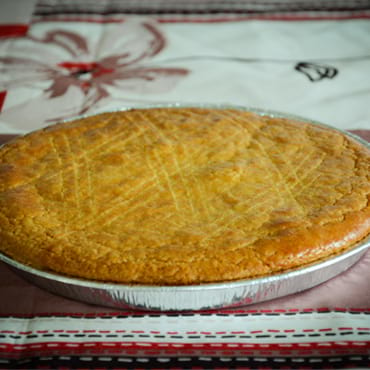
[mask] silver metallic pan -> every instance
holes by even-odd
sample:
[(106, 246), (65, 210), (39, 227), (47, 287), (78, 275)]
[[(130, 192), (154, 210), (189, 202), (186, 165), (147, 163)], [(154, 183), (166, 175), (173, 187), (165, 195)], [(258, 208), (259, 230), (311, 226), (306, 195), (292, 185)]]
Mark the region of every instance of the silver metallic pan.
[[(98, 282), (68, 277), (53, 273), (38, 270), (20, 263), (0, 253), (0, 260), (6, 263), (21, 276), (30, 282), (53, 293), (73, 299), (93, 304), (123, 309), (157, 310), (162, 311), (206, 310), (247, 305), (284, 296), (310, 288), (328, 280), (348, 269), (360, 259), (370, 245), (370, 236), (357, 244), (351, 249), (327, 259), (309, 265), (301, 268), (270, 276), (222, 283), (181, 286), (163, 286), (129, 285)], [(219, 105), (204, 105), (200, 107), (215, 108), (231, 108), (252, 111), (258, 114), (274, 117), (284, 117), (330, 128), (350, 136), (368, 148), (370, 148), (370, 144), (355, 136), (323, 124), (299, 117), (281, 113), (257, 109)], [(176, 107), (185, 105), (162, 105), (162, 107)]]

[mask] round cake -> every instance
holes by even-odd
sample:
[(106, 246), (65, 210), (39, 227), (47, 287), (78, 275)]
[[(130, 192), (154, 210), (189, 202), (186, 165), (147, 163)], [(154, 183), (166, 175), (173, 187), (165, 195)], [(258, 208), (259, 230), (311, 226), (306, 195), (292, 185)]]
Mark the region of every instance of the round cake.
[(369, 178), (370, 152), (364, 145), (334, 129), (284, 118), (274, 118), (236, 109), (174, 108), (139, 109), (101, 114), (51, 126), (16, 139), (0, 148), (0, 250), (15, 260), (38, 269), (91, 280), (129, 284), (176, 285), (223, 282), (271, 275), (308, 264), (339, 253), (351, 247), (370, 233)]

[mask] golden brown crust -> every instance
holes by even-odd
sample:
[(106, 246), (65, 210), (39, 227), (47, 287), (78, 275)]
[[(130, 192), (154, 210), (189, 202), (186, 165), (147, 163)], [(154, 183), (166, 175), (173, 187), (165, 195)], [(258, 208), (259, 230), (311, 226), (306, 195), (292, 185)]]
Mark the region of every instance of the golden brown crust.
[(115, 113), (107, 113), (54, 126), (16, 139), (0, 149), (0, 250), (15, 259), (38, 268), (90, 279), (128, 283), (159, 284), (188, 284), (225, 281), (268, 275), (316, 261), (351, 247), (354, 243), (368, 235), (370, 230), (369, 183), (369, 150), (352, 139), (336, 131), (309, 124), (281, 118), (262, 117), (252, 113), (229, 109), (176, 108), (156, 108)]

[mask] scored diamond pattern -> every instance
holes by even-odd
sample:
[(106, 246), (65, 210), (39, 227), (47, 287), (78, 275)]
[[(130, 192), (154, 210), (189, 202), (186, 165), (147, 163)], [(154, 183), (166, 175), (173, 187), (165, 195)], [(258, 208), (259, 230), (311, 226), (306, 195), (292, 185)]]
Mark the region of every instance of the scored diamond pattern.
[[(212, 123), (214, 132), (207, 140), (207, 148), (209, 152), (204, 151), (204, 146), (194, 147), (183, 141), (181, 129), (188, 121), (201, 121), (201, 117), (194, 113), (185, 117), (179, 116), (176, 124), (164, 133), (161, 115), (153, 117), (139, 110), (126, 117), (125, 130), (114, 128), (114, 133), (103, 140), (97, 145), (90, 145), (86, 139), (76, 138), (73, 144), (65, 133), (58, 140), (58, 145), (51, 136), (50, 144), (56, 165), (54, 173), (33, 178), (29, 183), (37, 183), (58, 177), (61, 189), (65, 189), (61, 196), (60, 218), (65, 227), (65, 234), (99, 229), (115, 233), (119, 228), (120, 220), (126, 220), (122, 228), (127, 232), (127, 225), (132, 223), (132, 232), (138, 220), (136, 210), (150, 208), (153, 202), (168, 208), (169, 213), (164, 220), (162, 215), (159, 223), (165, 222), (170, 233), (182, 228), (196, 227), (205, 224), (209, 234), (201, 239), (205, 241), (226, 232), (233, 230), (257, 213), (267, 217), (259, 217), (261, 223), (252, 226), (259, 229), (263, 223), (268, 221), (270, 213), (277, 208), (287, 206), (304, 217), (308, 211), (299, 203), (299, 195), (312, 185), (320, 176), (318, 170), (326, 157), (324, 152), (318, 156), (315, 149), (302, 153), (295, 153), (298, 159), (293, 162), (283, 156), (279, 163), (275, 163), (272, 153), (276, 152), (276, 146), (260, 124), (255, 124), (252, 119), (247, 120), (234, 111), (221, 111), (217, 121)], [(236, 162), (241, 160), (232, 150), (230, 156), (217, 161), (217, 155), (230, 143), (239, 142), (241, 134), (245, 136), (244, 155), (258, 158), (259, 173), (262, 177), (261, 189), (254, 187), (254, 193), (239, 194), (242, 198), (238, 199), (234, 181), (225, 181), (222, 177), (239, 167)], [(138, 151), (142, 157), (135, 157), (137, 167), (142, 171), (142, 179), (129, 180), (129, 170), (133, 165), (128, 157), (113, 169), (117, 178), (117, 191), (115, 196), (106, 198), (99, 192), (107, 172), (97, 173), (97, 163), (106, 155), (114, 153), (123, 158), (126, 154), (125, 149), (131, 145), (131, 151)], [(75, 206), (75, 216), (69, 219), (62, 214), (66, 202)], [(232, 122), (234, 129), (230, 136), (223, 136), (223, 125), (225, 121)], [(158, 232), (152, 221), (156, 217), (154, 211), (146, 231), (156, 236)], [(115, 127), (115, 117), (110, 117), (100, 125), (109, 131), (109, 126)], [(214, 208), (214, 204), (220, 205), (222, 197), (228, 198), (230, 203), (224, 202), (224, 213)], [(125, 192), (119, 192), (119, 184), (128, 180), (132, 182)], [(106, 199), (102, 210), (97, 205), (102, 199)], [(287, 174), (295, 179), (291, 182), (286, 182)], [(286, 204), (281, 200), (281, 194), (285, 194)], [(64, 155), (69, 157), (67, 165), (63, 160)], [(66, 227), (70, 223), (74, 224), (73, 229)], [(255, 176), (252, 165), (250, 176)], [(216, 184), (220, 180), (222, 187)], [(238, 203), (236, 208), (231, 205)]]

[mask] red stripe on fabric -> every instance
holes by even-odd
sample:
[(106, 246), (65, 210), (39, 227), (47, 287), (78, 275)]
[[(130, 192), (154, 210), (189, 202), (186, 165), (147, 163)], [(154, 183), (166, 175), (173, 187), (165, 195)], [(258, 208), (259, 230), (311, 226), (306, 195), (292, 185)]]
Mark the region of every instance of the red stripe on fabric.
[(13, 352), (26, 351), (34, 349), (60, 349), (83, 348), (92, 349), (123, 348), (137, 349), (152, 348), (150, 349), (159, 348), (192, 349), (197, 348), (219, 350), (254, 349), (271, 350), (300, 350), (323, 349), (320, 347), (327, 347), (324, 349), (353, 349), (355, 348), (370, 349), (370, 341), (344, 341), (322, 342), (292, 343), (230, 343), (180, 343), (168, 342), (164, 343), (144, 342), (61, 342), (43, 342), (19, 344), (7, 343), (0, 344), (0, 352), (7, 351)]
[(0, 113), (1, 113), (5, 100), (7, 92), (5, 91), (0, 91)]
[(120, 23), (125, 22), (126, 18), (125, 16), (119, 19), (99, 19), (80, 17), (53, 17), (42, 19), (38, 19), (31, 22), (32, 24), (48, 22), (67, 22), (96, 23), (102, 24), (109, 23)]
[[(69, 356), (73, 355), (86, 356), (101, 356), (108, 355), (115, 356), (113, 355), (130, 356), (146, 357), (170, 356), (207, 356), (207, 355), (219, 357), (250, 356), (261, 356), (263, 352), (255, 351), (240, 351), (236, 352), (226, 351), (204, 351), (192, 350), (181, 352), (181, 354), (177, 351), (170, 350), (162, 351), (155, 350), (155, 351), (136, 350), (124, 352), (112, 350), (105, 350), (104, 353), (97, 351), (91, 351), (90, 353), (82, 352), (69, 352), (68, 350), (64, 350), (57, 353), (51, 351), (40, 353), (42, 352), (31, 352), (24, 354), (13, 354), (11, 353), (5, 358), (10, 359), (15, 359), (31, 357), (48, 356), (58, 355), (61, 356)], [(348, 355), (353, 356), (360, 355), (358, 356), (367, 355), (365, 353), (350, 351), (337, 351), (332, 351), (320, 352), (316, 351), (312, 352), (293, 351), (287, 351), (282, 353), (270, 352), (270, 354), (279, 357), (284, 356), (295, 357), (307, 356), (305, 357), (314, 356), (329, 356)], [(284, 369), (284, 367), (279, 367), (280, 369)], [(85, 367), (80, 369), (86, 369)], [(307, 369), (313, 369), (311, 367)]]
[[(194, 18), (190, 17), (178, 18), (180, 17), (172, 18), (156, 18), (156, 21), (160, 23), (211, 23), (232, 22), (236, 22), (252, 20), (271, 21), (324, 21), (331, 20), (335, 21), (342, 20), (349, 20), (370, 19), (370, 14), (366, 13), (361, 14), (325, 15), (319, 16), (321, 15), (265, 15), (243, 16), (227, 17), (205, 18)], [(86, 17), (47, 17), (44, 19), (37, 19), (31, 23), (46, 22), (75, 22), (98, 23), (102, 24), (105, 23), (121, 23), (126, 19), (126, 15), (121, 18), (117, 19), (88, 18)]]
[(23, 24), (4, 24), (0, 25), (0, 37), (20, 37), (26, 35), (29, 27), (29, 25)]
[[(255, 21), (253, 20), (268, 21), (289, 21), (287, 22), (296, 21), (330, 21), (347, 20), (370, 19), (370, 14), (365, 14), (361, 15), (357, 15), (325, 16), (267, 16), (257, 16), (239, 17), (231, 18), (223, 17), (225, 18), (205, 19), (156, 19), (160, 23), (213, 23), (232, 22), (249, 21), (247, 20)], [(91, 22), (95, 22), (92, 19)]]

